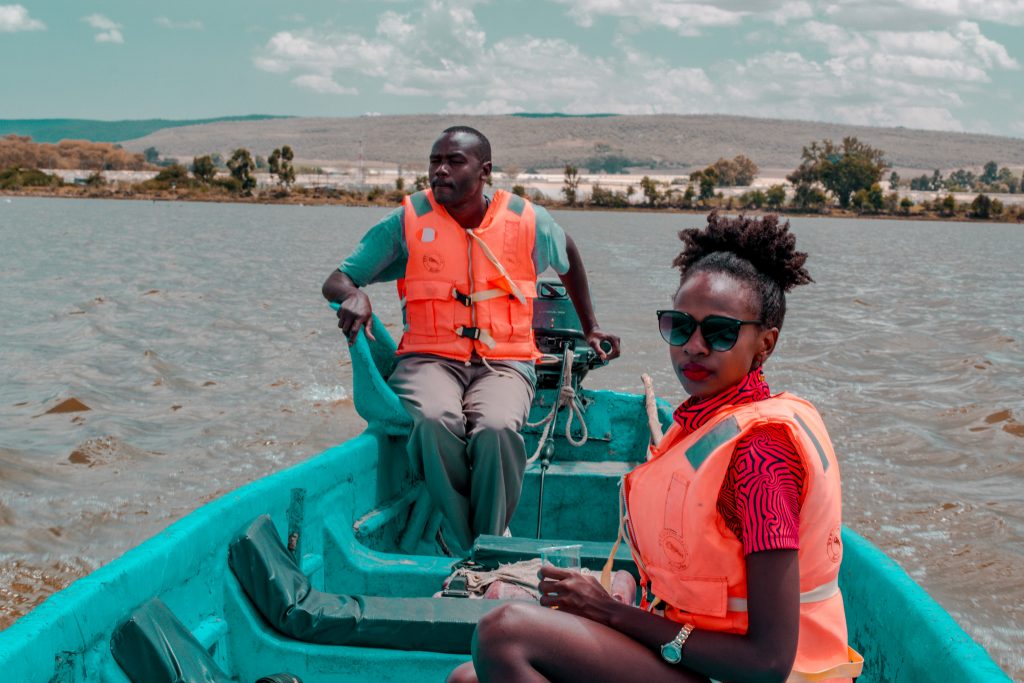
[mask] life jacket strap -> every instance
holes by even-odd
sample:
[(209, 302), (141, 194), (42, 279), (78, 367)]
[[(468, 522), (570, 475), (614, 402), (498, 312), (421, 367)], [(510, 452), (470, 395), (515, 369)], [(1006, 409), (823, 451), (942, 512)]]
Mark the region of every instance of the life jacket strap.
[(464, 306), (469, 307), (473, 304), (479, 302), (497, 298), (506, 297), (514, 300), (514, 296), (510, 294), (505, 290), (500, 288), (494, 288), (471, 293), (472, 294), (464, 294), (457, 289), (453, 287), (452, 294), (453, 298)]
[(455, 329), (455, 333), (459, 336), (473, 340), (478, 341), (491, 349), (496, 346), (496, 342), (487, 330), (477, 327), (470, 327), (460, 326)]
[[(808, 591), (800, 592), (800, 603), (804, 604), (824, 601), (839, 593), (838, 577), (820, 585)], [(747, 601), (745, 598), (733, 597), (729, 597), (727, 604), (727, 610), (733, 612), (747, 612)]]
[(786, 683), (815, 683), (837, 678), (850, 678), (855, 679), (862, 674), (864, 657), (848, 645), (848, 662), (834, 666), (825, 670), (814, 672), (792, 671)]
[(467, 229), (466, 233), (477, 242), (486, 258), (498, 271), (509, 287), (509, 292), (515, 299), (524, 304), (526, 303), (526, 297), (501, 263), (497, 258), (483, 239), (476, 235), (472, 229)]

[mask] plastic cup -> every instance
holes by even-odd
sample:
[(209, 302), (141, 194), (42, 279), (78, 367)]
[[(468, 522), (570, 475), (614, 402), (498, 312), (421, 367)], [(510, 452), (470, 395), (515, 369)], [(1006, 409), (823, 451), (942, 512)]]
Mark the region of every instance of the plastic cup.
[(581, 568), (580, 556), (581, 544), (572, 544), (574, 545), (552, 546), (540, 548), (542, 564), (577, 571)]

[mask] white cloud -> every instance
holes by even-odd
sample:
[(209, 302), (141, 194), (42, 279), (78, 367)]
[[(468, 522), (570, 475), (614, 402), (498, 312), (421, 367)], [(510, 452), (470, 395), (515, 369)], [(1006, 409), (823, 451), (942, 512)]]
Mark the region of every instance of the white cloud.
[(335, 82), (328, 76), (312, 74), (308, 74), (294, 78), (292, 82), (301, 87), (309, 89), (319, 93), (332, 94), (350, 95), (359, 94), (357, 89), (343, 87)]
[(1019, 26), (1024, 25), (1024, 3), (1019, 0), (901, 0), (901, 4), (913, 9), (932, 14), (941, 14), (953, 18), (976, 19), (996, 23)]
[(14, 5), (0, 5), (0, 33), (8, 33), (12, 32), (46, 30), (45, 23), (30, 17), (28, 11), (23, 5), (16, 4)]
[(173, 30), (204, 30), (203, 22), (198, 20), (178, 21), (172, 20), (165, 16), (159, 16), (154, 20), (157, 24), (165, 28)]
[[(427, 0), (425, 4), (380, 10), (374, 31), (360, 33), (311, 28), (277, 32), (253, 60), (260, 70), (288, 75), (296, 86), (327, 95), (349, 95), (359, 90), (396, 98), (419, 98), (433, 109), (453, 113), (503, 113), (547, 111), (570, 113), (715, 113), (962, 131), (962, 118), (980, 120), (970, 109), (998, 71), (1021, 68), (1004, 45), (985, 36), (977, 23), (943, 16), (942, 22), (900, 31), (901, 22), (870, 30), (830, 20), (827, 7), (837, 7), (836, 15), (869, 9), (865, 0), (846, 0), (826, 5), (815, 0), (723, 0), (700, 21), (683, 15), (682, 6), (692, 11), (699, 3), (669, 3), (668, 16), (658, 15), (662, 0), (647, 5), (638, 0), (558, 0), (581, 24), (611, 16), (621, 29), (625, 23), (647, 21), (647, 30), (672, 30), (683, 34), (719, 23), (755, 21), (759, 39), (743, 38), (748, 46), (733, 59), (717, 59), (701, 54), (662, 56), (646, 51), (646, 33), (623, 30), (598, 56), (570, 38), (504, 35), (498, 40), (488, 36), (469, 5), (453, 0)], [(758, 44), (771, 45), (771, 50), (750, 53)], [(899, 12), (916, 12), (900, 5)]]
[(769, 13), (770, 20), (777, 25), (785, 25), (792, 21), (811, 18), (814, 14), (814, 10), (810, 3), (803, 0), (797, 0), (799, 1), (787, 2), (781, 7)]
[(738, 25), (751, 11), (726, 9), (719, 6), (723, 3), (681, 2), (677, 0), (554, 0), (560, 4), (567, 5), (569, 14), (580, 26), (591, 27), (597, 17), (609, 17), (632, 20), (643, 26), (656, 26), (671, 30), (685, 36), (699, 35), (706, 28)]
[(93, 14), (81, 19), (100, 32), (95, 35), (95, 42), (105, 42), (121, 44), (125, 41), (121, 30), (123, 26), (100, 14)]

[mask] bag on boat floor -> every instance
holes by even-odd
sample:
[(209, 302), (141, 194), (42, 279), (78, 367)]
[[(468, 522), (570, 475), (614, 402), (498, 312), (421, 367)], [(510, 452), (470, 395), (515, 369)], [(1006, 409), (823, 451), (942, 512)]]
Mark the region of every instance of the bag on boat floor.
[[(538, 602), (540, 598), (538, 573), (541, 567), (541, 558), (533, 558), (516, 562), (500, 563), (496, 569), (489, 570), (475, 563), (459, 565), (445, 581), (441, 590), (433, 597), (454, 596), (475, 599), (505, 599)], [(628, 571), (618, 570), (612, 574), (610, 594), (618, 601), (631, 605), (635, 604), (637, 584), (633, 576)], [(586, 568), (579, 570), (584, 574), (598, 575)]]
[(322, 644), (364, 646), (463, 654), (469, 653), (472, 634), (479, 619), (501, 602), (497, 601), (473, 601), (444, 598), (422, 598), (355, 596), (327, 593), (314, 589), (282, 542), (270, 517), (264, 514), (252, 522), (229, 547), (229, 565), (251, 602), (268, 623), (279, 632), (301, 641)]

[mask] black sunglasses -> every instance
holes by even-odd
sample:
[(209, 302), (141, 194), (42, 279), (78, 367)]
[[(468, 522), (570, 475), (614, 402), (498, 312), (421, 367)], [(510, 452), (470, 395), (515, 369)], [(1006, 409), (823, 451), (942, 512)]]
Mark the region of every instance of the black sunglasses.
[(698, 322), (691, 314), (673, 310), (658, 310), (657, 313), (661, 335), (671, 346), (683, 346), (688, 342), (699, 326), (703, 339), (712, 350), (722, 352), (730, 350), (737, 342), (741, 326), (748, 324), (762, 324), (760, 320), (740, 320), (724, 316), (711, 315)]

